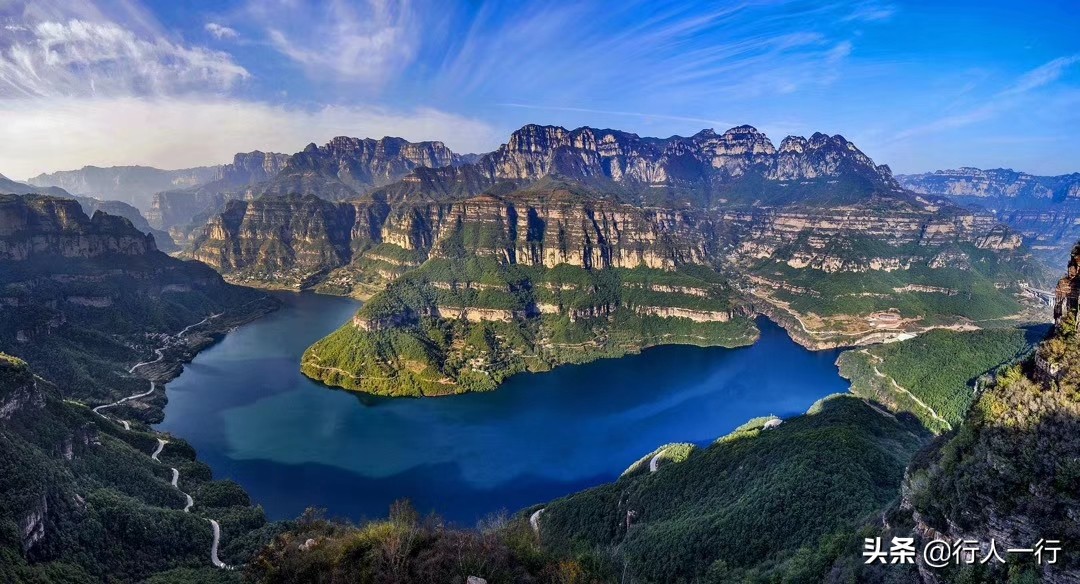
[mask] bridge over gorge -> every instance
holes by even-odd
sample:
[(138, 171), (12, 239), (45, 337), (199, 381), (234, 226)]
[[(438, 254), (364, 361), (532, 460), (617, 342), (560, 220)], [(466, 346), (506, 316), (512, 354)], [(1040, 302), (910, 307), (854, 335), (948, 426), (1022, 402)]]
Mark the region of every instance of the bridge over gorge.
[(1053, 307), (1055, 302), (1056, 294), (1054, 291), (1049, 291), (1035, 288), (1026, 284), (1022, 286), (1023, 291), (1033, 297), (1041, 301), (1049, 307)]

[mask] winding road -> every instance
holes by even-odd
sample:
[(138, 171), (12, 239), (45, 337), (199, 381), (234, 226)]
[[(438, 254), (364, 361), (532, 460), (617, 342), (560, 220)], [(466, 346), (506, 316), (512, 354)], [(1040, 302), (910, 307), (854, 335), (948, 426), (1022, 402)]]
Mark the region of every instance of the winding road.
[[(146, 397), (152, 394), (156, 391), (156, 382), (151, 382), (151, 388), (145, 392), (125, 397), (113, 403), (101, 405), (92, 408), (93, 412), (107, 419), (111, 419), (102, 414), (100, 410), (116, 406), (125, 403), (125, 402)], [(125, 425), (125, 428), (130, 429), (129, 425)]]
[(926, 410), (930, 414), (932, 418), (944, 424), (948, 431), (952, 429), (951, 424), (925, 403), (917, 396), (907, 389), (900, 385), (890, 376), (884, 374), (878, 369), (877, 364), (883, 362), (882, 358), (869, 352), (869, 351), (863, 348), (860, 352), (868, 356), (871, 361), (871, 368), (874, 375), (880, 378), (888, 380), (895, 389), (908, 395), (913, 401)]
[(224, 563), (219, 559), (218, 554), (220, 535), (220, 527), (217, 521), (213, 519), (206, 519), (211, 524), (213, 532), (213, 541), (211, 549), (211, 560), (214, 566), (221, 569), (232, 570), (232, 567)]
[[(189, 512), (194, 503), (192, 497), (185, 492), (180, 490), (178, 485), (179, 477), (179, 472), (177, 468), (170, 467), (172, 474), (171, 485), (179, 491), (185, 497), (186, 501), (185, 507), (183, 509), (184, 512)], [(154, 461), (161, 463), (159, 456), (168, 441), (158, 438), (158, 446), (151, 456)]]
[[(156, 356), (155, 360), (141, 362), (134, 365), (128, 370), (128, 374), (133, 374), (139, 369), (145, 366), (160, 362), (164, 359), (164, 351), (176, 340), (182, 339), (191, 330), (222, 314), (218, 313), (210, 316), (197, 323), (188, 326), (175, 335), (166, 337), (165, 345), (154, 350)], [(126, 430), (131, 431), (130, 421), (126, 420), (110, 418), (104, 414), (101, 410), (119, 405), (129, 401), (144, 398), (153, 394), (157, 388), (156, 382), (151, 381), (151, 388), (145, 392), (125, 397), (115, 402), (94, 407), (92, 411), (103, 418), (120, 423)], [(226, 570), (235, 569), (221, 561), (218, 555), (221, 529), (219, 524), (215, 519), (205, 518), (212, 526), (213, 538), (210, 555), (212, 563), (215, 567)], [(169, 467), (172, 473), (171, 485), (184, 496), (186, 501), (183, 512), (189, 513), (194, 504), (193, 498), (187, 493), (179, 489), (179, 472), (177, 468)], [(151, 455), (151, 459), (158, 463), (163, 464), (159, 457), (168, 441), (159, 437), (157, 446)]]
[(539, 519), (546, 509), (547, 508), (542, 508), (534, 512), (530, 517), (529, 522), (531, 527), (535, 533), (539, 534)]
[(666, 449), (662, 449), (650, 459), (649, 465), (649, 469), (650, 473), (654, 473), (658, 470), (660, 459)]

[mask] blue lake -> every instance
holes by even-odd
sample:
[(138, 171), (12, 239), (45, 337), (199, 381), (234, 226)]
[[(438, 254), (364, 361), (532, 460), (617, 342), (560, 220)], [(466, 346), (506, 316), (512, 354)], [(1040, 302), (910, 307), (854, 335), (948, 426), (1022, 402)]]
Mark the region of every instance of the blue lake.
[(299, 357), (309, 345), (347, 321), (359, 305), (350, 299), (308, 294), (277, 293), (284, 303), (279, 311), (231, 332), (219, 343), (199, 354), (179, 378), (168, 384), (165, 419), (157, 428), (188, 440), (219, 477), (239, 482), (272, 519), (296, 517), (308, 506), (325, 507), (331, 515), (356, 519), (384, 517), (392, 500), (408, 497), (421, 511), (435, 511), (448, 520), (467, 525), (494, 511), (513, 511), (616, 478), (628, 465), (665, 442), (710, 443), (752, 417), (773, 414), (785, 417), (801, 413), (820, 397), (849, 389), (835, 367), (836, 351), (810, 352), (793, 343), (779, 327), (760, 319), (761, 340), (751, 347), (731, 349), (678, 346), (656, 347), (637, 355), (512, 377), (496, 392), (430, 399), (386, 399), (329, 389), (299, 374)]

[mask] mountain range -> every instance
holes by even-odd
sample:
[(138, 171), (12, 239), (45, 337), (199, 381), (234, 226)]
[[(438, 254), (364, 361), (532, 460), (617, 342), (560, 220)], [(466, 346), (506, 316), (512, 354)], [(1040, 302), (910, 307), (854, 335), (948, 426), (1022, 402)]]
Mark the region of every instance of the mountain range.
[(153, 194), (164, 190), (199, 185), (214, 179), (221, 167), (210, 166), (173, 170), (165, 170), (143, 166), (120, 166), (108, 167), (86, 166), (81, 169), (40, 174), (27, 180), (30, 185), (44, 187), (53, 186), (62, 188), (70, 193), (98, 198), (123, 201), (145, 211)]
[[(755, 332), (747, 317), (766, 312), (800, 342), (814, 348), (877, 342), (941, 326), (962, 327), (1019, 313), (1018, 282), (1038, 281), (1046, 275), (1016, 235), (986, 211), (971, 211), (942, 198), (904, 190), (885, 165), (878, 165), (842, 136), (786, 137), (778, 147), (750, 125), (661, 140), (613, 130), (528, 125), (513, 133), (496, 151), (466, 160), (431, 142), (402, 149), (400, 142), (339, 139), (292, 156), (277, 176), (251, 189), (268, 194), (233, 199), (192, 236), (187, 256), (211, 265), (235, 282), (268, 287), (309, 288), (370, 299), (353, 321), (308, 351), (304, 372), (331, 384), (380, 393), (438, 394), (492, 388), (512, 372), (545, 369), (564, 362), (621, 354), (664, 342), (731, 345), (752, 341)], [(467, 338), (501, 340), (467, 343)]]
[[(1011, 325), (1039, 315), (1021, 296), (1049, 279), (1023, 240), (991, 212), (959, 206), (944, 195), (913, 192), (841, 136), (788, 137), (777, 146), (750, 126), (662, 139), (609, 130), (526, 125), (493, 153), (459, 157), (435, 143), (342, 139), (289, 156), (257, 152), (238, 156), (216, 183), (159, 193), (157, 209), (205, 194), (209, 206), (191, 211), (207, 220), (193, 229), (186, 260), (168, 256), (133, 221), (111, 214), (129, 207), (52, 192), (0, 196), (0, 352), (0, 390), (0, 519), (0, 579), (91, 582), (110, 574), (132, 582), (240, 581), (237, 574), (209, 566), (210, 518), (220, 519), (227, 562), (244, 564), (253, 582), (303, 581), (315, 572), (337, 582), (359, 577), (429, 581), (445, 574), (483, 574), (495, 581), (797, 581), (801, 582), (1002, 581), (1004, 571), (947, 572), (943, 580), (917, 566), (865, 566), (858, 556), (864, 537), (992, 538), (1021, 547), (1041, 537), (1073, 537), (1075, 501), (1075, 318), (1080, 250), (1056, 289), (1058, 323), (1032, 359), (1024, 358), (1032, 340)], [(767, 314), (807, 347), (851, 347), (838, 361), (855, 394), (826, 398), (801, 417), (753, 420), (711, 445), (661, 445), (613, 482), (531, 507), (474, 532), (423, 521), (405, 504), (395, 505), (388, 519), (354, 528), (308, 514), (296, 521), (269, 523), (238, 485), (215, 480), (180, 439), (154, 452), (164, 394), (146, 383), (171, 380), (183, 362), (230, 328), (275, 307), (264, 293), (225, 282), (350, 294), (367, 300), (355, 317), (304, 353), (303, 372), (328, 384), (376, 394), (426, 396), (496, 389), (507, 376), (674, 343), (739, 346), (756, 340), (755, 315)], [(1068, 583), (1077, 568), (1070, 558), (1058, 567), (1011, 566), (1010, 577)], [(117, 424), (85, 406), (112, 404), (130, 395), (143, 396), (108, 409)], [(183, 492), (195, 497), (189, 514)]]
[(1069, 258), (1071, 248), (1080, 235), (1080, 173), (1054, 176), (1037, 176), (1008, 169), (993, 169), (987, 170), (965, 167), (953, 170), (940, 170), (929, 173), (897, 176), (901, 185), (914, 192), (945, 196), (960, 204), (975, 208), (983, 208), (994, 214), (997, 219), (1023, 234), (1032, 250), (1056, 268), (1064, 268)]

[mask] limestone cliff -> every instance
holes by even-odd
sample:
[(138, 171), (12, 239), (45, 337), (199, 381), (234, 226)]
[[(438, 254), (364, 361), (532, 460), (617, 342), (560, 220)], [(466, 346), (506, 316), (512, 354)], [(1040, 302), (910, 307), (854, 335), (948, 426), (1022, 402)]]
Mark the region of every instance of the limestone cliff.
[(191, 256), (226, 273), (245, 272), (247, 276), (282, 284), (306, 282), (310, 277), (347, 264), (351, 258), (350, 240), (356, 221), (354, 206), (346, 203), (332, 203), (309, 195), (284, 197), (268, 196), (253, 201), (229, 200), (224, 211), (212, 218), (195, 240)]
[[(484, 195), (457, 201), (411, 203), (393, 207), (373, 200), (333, 203), (312, 196), (264, 197), (252, 201), (231, 201), (226, 211), (212, 218), (195, 241), (190, 255), (228, 274), (278, 285), (298, 286), (333, 270), (360, 263), (379, 264), (386, 270), (413, 266), (430, 257), (445, 257), (449, 245), (467, 245), (476, 256), (495, 257), (506, 263), (550, 267), (565, 264), (586, 268), (631, 267), (641, 266), (669, 269), (681, 264), (706, 264), (715, 244), (713, 223), (699, 212), (659, 208), (641, 208), (563, 188), (518, 191), (506, 196)], [(456, 243), (455, 235), (469, 240)]]
[(302, 151), (291, 156), (280, 172), (258, 190), (258, 194), (314, 194), (326, 199), (337, 200), (351, 198), (365, 193), (374, 187), (386, 185), (398, 180), (417, 167), (439, 168), (460, 162), (459, 158), (441, 142), (410, 142), (400, 138), (386, 137), (377, 140), (369, 138), (362, 139), (340, 136), (321, 146), (310, 144)]
[(175, 233), (178, 240), (187, 243), (187, 226), (199, 217), (204, 224), (211, 211), (220, 211), (227, 200), (252, 196), (251, 186), (267, 181), (279, 173), (290, 157), (285, 154), (254, 151), (247, 153), (239, 153), (235, 155), (232, 163), (221, 166), (210, 180), (203, 184), (182, 189), (162, 191), (154, 194), (146, 215), (149, 222), (156, 228), (170, 230), (181, 228)]
[(94, 258), (105, 254), (142, 255), (156, 250), (153, 238), (136, 230), (128, 220), (98, 212), (88, 218), (77, 201), (36, 195), (22, 197), (10, 195), (0, 195), (0, 260), (25, 260), (37, 257), (57, 256), (73, 258)]
[(386, 190), (389, 199), (406, 199), (419, 196), (451, 196), (477, 193), (505, 180), (521, 185), (552, 174), (593, 186), (616, 187), (625, 195), (637, 200), (659, 202), (675, 199), (708, 206), (733, 200), (748, 201), (783, 198), (824, 187), (835, 193), (846, 189), (833, 186), (840, 182), (857, 185), (858, 190), (900, 190), (887, 167), (877, 166), (850, 142), (838, 135), (815, 134), (809, 138), (787, 137), (778, 150), (765, 135), (750, 126), (740, 126), (719, 134), (707, 129), (689, 137), (646, 138), (630, 133), (584, 127), (572, 130), (556, 126), (528, 125), (514, 132), (507, 143), (473, 163), (440, 169), (420, 168), (402, 182)]
[(942, 195), (967, 206), (986, 208), (999, 220), (1022, 234), (1028, 242), (1032, 250), (1056, 269), (1064, 269), (1073, 244), (1080, 236), (1080, 173), (1055, 176), (1038, 176), (1006, 169), (984, 170), (966, 167), (954, 170), (941, 170), (930, 173), (898, 176), (902, 186), (915, 192)]

